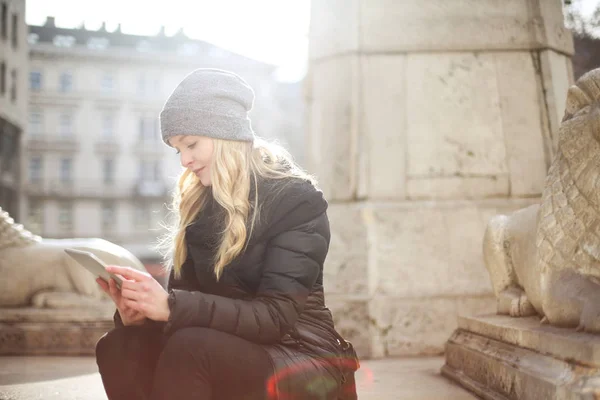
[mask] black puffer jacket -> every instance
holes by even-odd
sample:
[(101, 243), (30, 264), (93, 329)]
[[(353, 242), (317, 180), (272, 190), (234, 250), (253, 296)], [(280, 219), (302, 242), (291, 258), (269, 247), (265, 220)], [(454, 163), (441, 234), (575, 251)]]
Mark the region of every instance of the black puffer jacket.
[(164, 329), (167, 334), (184, 327), (195, 326), (208, 327), (239, 336), (250, 341), (264, 345), (273, 359), (276, 376), (270, 384), (277, 382), (277, 390), (285, 397), (293, 394), (293, 398), (348, 399), (356, 398), (353, 373), (358, 366), (353, 349), (347, 345), (335, 330), (331, 313), (324, 303), (323, 282), (323, 265), (328, 249), (330, 237), (329, 222), (326, 214), (327, 204), (322, 193), (309, 182), (293, 178), (283, 180), (267, 180), (260, 183), (258, 192), (259, 216), (245, 252), (225, 268), (220, 280), (216, 280), (213, 271), (213, 261), (223, 217), (221, 208), (213, 199), (197, 221), (186, 230), (188, 256), (179, 279), (171, 278), (169, 282), (171, 317)]

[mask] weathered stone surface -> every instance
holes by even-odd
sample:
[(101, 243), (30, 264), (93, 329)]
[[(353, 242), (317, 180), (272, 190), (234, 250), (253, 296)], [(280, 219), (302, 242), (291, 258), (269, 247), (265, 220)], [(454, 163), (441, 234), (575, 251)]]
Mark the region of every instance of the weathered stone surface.
[(348, 56), (324, 61), (311, 67), (310, 82), (309, 112), (310, 116), (309, 136), (310, 169), (319, 171), (319, 181), (320, 185), (330, 201), (339, 200), (347, 200), (354, 197), (356, 189), (356, 171), (357, 112), (358, 103), (356, 99), (357, 93), (358, 69), (359, 58), (355, 56)]
[(551, 145), (544, 143), (544, 132), (547, 127), (543, 124), (544, 94), (543, 88), (538, 85), (538, 75), (535, 58), (530, 52), (500, 52), (494, 54), (500, 103), (499, 101), (506, 151), (507, 163), (510, 176), (510, 196), (536, 196), (541, 194), (550, 159), (547, 159), (544, 151), (545, 145)]
[(65, 355), (94, 354), (96, 341), (105, 333), (114, 327), (113, 321), (114, 305), (95, 309), (51, 309), (29, 308), (0, 308), (0, 355)]
[(409, 179), (416, 179), (459, 176), (494, 176), (507, 174), (506, 153), (503, 134), (494, 56), (490, 54), (458, 53), (442, 53), (428, 54), (410, 54), (407, 58), (407, 106), (407, 141), (408, 173)]
[(594, 335), (574, 333), (568, 330), (539, 325), (539, 318), (521, 318), (517, 319), (499, 316), (491, 316), (480, 318), (461, 318), (459, 328), (449, 340), (446, 349), (446, 364), (442, 370), (443, 374), (456, 381), (483, 398), (498, 399), (586, 399), (600, 392), (600, 371), (598, 367), (598, 349), (600, 345), (600, 338)]
[[(329, 201), (332, 239), (325, 277), (328, 300), (335, 297), (338, 325), (358, 326), (361, 332), (350, 332), (357, 340), (363, 356), (438, 354), (445, 339), (456, 326), (455, 317), (463, 313), (488, 312), (495, 307), (481, 253), (482, 234), (490, 217), (500, 212), (510, 212), (535, 202), (542, 189), (552, 141), (546, 93), (554, 82), (544, 83), (540, 50), (569, 55), (572, 51), (571, 38), (562, 25), (561, 3), (536, 0), (510, 0), (498, 5), (467, 0), (450, 5), (443, 0), (394, 2), (387, 0), (352, 0), (343, 7), (335, 0), (312, 2), (311, 43), (309, 77), (309, 169), (316, 174)], [(360, 303), (359, 314), (350, 314), (345, 304)]]
[(541, 203), (535, 206), (506, 215), (495, 216), (488, 224), (483, 241), (485, 264), (489, 272), (495, 293), (499, 300), (498, 312), (517, 317), (536, 313), (546, 317), (549, 322), (557, 326), (579, 328), (591, 332), (600, 332), (600, 322), (597, 317), (600, 313), (600, 284), (597, 279), (600, 275), (600, 241), (598, 234), (600, 203), (597, 186), (600, 176), (598, 165), (600, 154), (596, 108), (600, 102), (600, 69), (596, 69), (583, 76), (568, 92), (566, 113), (560, 128), (558, 150), (550, 168), (545, 183)]
[(370, 319), (373, 347), (372, 357), (431, 355), (442, 354), (444, 350), (444, 344), (448, 337), (457, 327), (457, 316), (462, 315), (471, 315), (482, 311), (489, 313), (495, 309), (495, 300), (493, 296), (431, 297), (415, 298), (411, 299), (376, 295), (369, 303)]
[(362, 357), (407, 356), (422, 354), (441, 354), (444, 342), (455, 328), (457, 316), (493, 312), (496, 305), (482, 260), (480, 242), (487, 220), (496, 213), (513, 210), (531, 204), (536, 200), (490, 200), (474, 202), (460, 201), (438, 203), (428, 202), (370, 203), (349, 203), (331, 204), (329, 210), (332, 235), (330, 250), (325, 267), (325, 285), (328, 304), (333, 311), (337, 326), (344, 330), (350, 340), (356, 343)]
[(360, 165), (364, 171), (360, 178), (360, 184), (359, 197), (367, 197), (371, 199), (398, 199), (405, 198), (406, 190), (406, 171), (407, 147), (406, 124), (407, 119), (406, 110), (408, 100), (406, 96), (406, 55), (374, 55), (361, 57), (361, 87), (362, 97), (359, 154)]
[(320, 0), (311, 4), (310, 41), (309, 55), (312, 59), (327, 57), (334, 54), (343, 54), (355, 51), (358, 46), (358, 35), (359, 23), (358, 14), (359, 0)]
[(482, 236), (488, 219), (500, 210), (517, 208), (521, 205), (531, 203), (526, 201), (507, 201), (469, 202), (457, 201), (443, 203), (407, 202), (384, 206), (376, 204), (364, 211), (369, 217), (367, 223), (372, 245), (369, 249), (369, 268), (378, 272), (370, 275), (371, 294), (376, 293), (389, 296), (412, 297), (475, 295), (489, 294), (491, 290), (486, 271), (483, 267), (481, 247)]
[(10, 324), (0, 323), (0, 355), (65, 355), (94, 354), (96, 341), (113, 327), (113, 323), (107, 321), (85, 322), (74, 322), (53, 322), (35, 323), (31, 322)]
[(330, 247), (324, 268), (324, 284), (328, 294), (366, 295), (368, 291), (368, 268), (369, 264), (368, 260), (369, 252), (368, 234), (362, 207), (343, 203), (330, 205), (328, 212), (331, 228), (331, 234)]
[(351, 341), (360, 358), (372, 358), (372, 342), (371, 327), (369, 311), (369, 301), (365, 298), (347, 296), (331, 295), (327, 295), (327, 305), (333, 314), (336, 330), (347, 340)]
[(52, 322), (85, 322), (108, 321), (112, 321), (115, 310), (114, 302), (108, 300), (102, 303), (102, 307), (82, 309), (45, 309), (29, 307), (11, 308), (0, 308), (0, 322), (7, 323), (35, 322), (39, 323)]
[(476, 0), (463, 0), (457, 3), (438, 0), (425, 2), (414, 0), (400, 2), (393, 0), (352, 0), (343, 4), (339, 1), (317, 1), (312, 3), (311, 40), (311, 58), (316, 59), (349, 52), (375, 53), (379, 52), (466, 51), (553, 49), (561, 53), (573, 55), (573, 45), (570, 33), (563, 24), (561, 1), (529, 0), (511, 0), (495, 3), (483, 2)]
[(600, 368), (600, 339), (597, 335), (586, 333), (576, 333), (569, 329), (555, 327), (541, 324), (539, 317), (513, 318), (506, 316), (480, 313), (476, 317), (470, 316), (463, 316), (458, 319), (458, 326), (461, 330), (496, 340), (540, 353), (545, 354), (564, 361), (572, 361), (576, 359), (578, 363), (589, 367)]
[(471, 176), (462, 176), (462, 173), (457, 176), (435, 177), (410, 178), (407, 183), (407, 187), (408, 197), (412, 200), (424, 200), (428, 199), (445, 200), (470, 199), (476, 199), (498, 197), (504, 197), (510, 190), (509, 176), (507, 174), (491, 175), (481, 177)]
[(565, 112), (565, 108), (568, 89), (573, 83), (572, 63), (569, 57), (551, 50), (540, 51), (540, 69), (544, 90), (546, 95), (546, 99), (548, 118), (552, 141), (553, 157), (557, 150), (560, 125)]

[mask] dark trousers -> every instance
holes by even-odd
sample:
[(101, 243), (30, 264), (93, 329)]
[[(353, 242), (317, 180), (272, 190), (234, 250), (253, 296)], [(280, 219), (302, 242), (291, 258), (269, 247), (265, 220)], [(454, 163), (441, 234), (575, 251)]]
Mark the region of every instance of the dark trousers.
[(271, 359), (263, 347), (235, 336), (207, 328), (187, 328), (179, 330), (169, 337), (164, 337), (161, 331), (145, 327), (120, 327), (109, 332), (98, 341), (96, 348), (96, 358), (106, 393), (110, 400), (166, 399), (223, 400), (233, 399), (240, 400), (261, 400), (270, 399), (266, 391), (267, 382), (273, 371)]

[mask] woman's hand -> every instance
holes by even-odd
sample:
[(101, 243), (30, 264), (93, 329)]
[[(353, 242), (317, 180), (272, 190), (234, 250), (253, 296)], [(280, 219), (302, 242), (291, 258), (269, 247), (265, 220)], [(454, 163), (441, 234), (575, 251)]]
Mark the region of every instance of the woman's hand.
[(117, 286), (115, 281), (111, 278), (108, 283), (104, 280), (97, 277), (96, 281), (104, 292), (108, 294), (116, 305), (118, 311), (122, 321), (125, 326), (137, 325), (141, 325), (145, 322), (146, 318), (143, 314), (125, 305), (124, 300)]
[(128, 267), (109, 266), (106, 268), (108, 272), (122, 276), (124, 279), (121, 286), (121, 296), (125, 306), (142, 314), (148, 318), (157, 321), (167, 321), (170, 314), (170, 310), (168, 304), (168, 294), (165, 290), (150, 274)]

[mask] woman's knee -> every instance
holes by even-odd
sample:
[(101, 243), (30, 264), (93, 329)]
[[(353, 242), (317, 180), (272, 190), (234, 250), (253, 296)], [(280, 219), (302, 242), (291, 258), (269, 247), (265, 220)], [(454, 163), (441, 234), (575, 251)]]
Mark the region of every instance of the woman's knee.
[(122, 328), (117, 328), (108, 332), (100, 338), (96, 344), (95, 351), (97, 364), (101, 370), (105, 367), (119, 363), (122, 359), (122, 350), (127, 339), (127, 332)]
[(104, 366), (123, 365), (125, 361), (138, 358), (141, 355), (152, 352), (154, 346), (159, 345), (152, 332), (135, 327), (119, 327), (108, 332), (97, 341), (95, 350), (97, 363), (101, 370)]
[(186, 328), (175, 331), (172, 335), (168, 337), (162, 352), (162, 356), (168, 356), (174, 358), (183, 357), (187, 354), (189, 354), (192, 349), (195, 354), (202, 353), (206, 348), (207, 343), (206, 338), (212, 335), (211, 329), (205, 328)]

